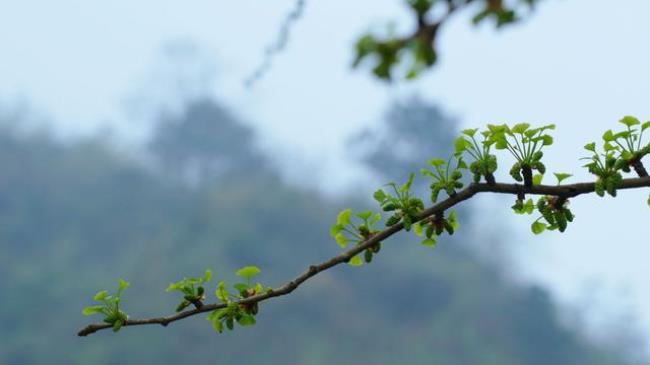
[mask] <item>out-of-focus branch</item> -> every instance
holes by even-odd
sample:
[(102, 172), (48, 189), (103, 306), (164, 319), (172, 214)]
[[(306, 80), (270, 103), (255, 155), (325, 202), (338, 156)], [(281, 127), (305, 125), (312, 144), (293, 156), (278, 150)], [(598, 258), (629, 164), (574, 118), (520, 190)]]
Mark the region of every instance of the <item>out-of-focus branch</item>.
[(303, 14), (306, 0), (296, 0), (295, 5), (291, 12), (287, 15), (282, 24), (279, 32), (275, 41), (266, 48), (263, 60), (259, 66), (244, 80), (246, 87), (251, 87), (259, 80), (263, 77), (270, 68), (274, 57), (286, 48), (289, 39), (291, 28)]

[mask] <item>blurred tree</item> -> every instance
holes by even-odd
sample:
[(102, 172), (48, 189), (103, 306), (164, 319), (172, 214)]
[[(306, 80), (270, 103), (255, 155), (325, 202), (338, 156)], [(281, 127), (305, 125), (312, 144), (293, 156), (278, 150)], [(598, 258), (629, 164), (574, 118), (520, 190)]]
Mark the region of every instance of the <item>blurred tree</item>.
[(381, 125), (365, 130), (350, 140), (349, 144), (353, 152), (359, 154), (365, 164), (385, 181), (398, 181), (405, 180), (411, 172), (418, 171), (422, 165), (423, 158), (430, 156), (441, 156), (450, 154), (454, 139), (458, 136), (458, 120), (444, 113), (438, 105), (427, 102), (418, 96), (414, 95), (408, 98), (394, 102), (385, 114)]
[(162, 168), (163, 172), (172, 174), (192, 184), (203, 183), (216, 180), (238, 180), (245, 174), (260, 174), (266, 170), (266, 161), (254, 146), (254, 135), (250, 129), (237, 122), (234, 116), (222, 106), (210, 99), (205, 98), (189, 103), (179, 115), (167, 114), (161, 116), (161, 120), (157, 123), (149, 145), (149, 150)]

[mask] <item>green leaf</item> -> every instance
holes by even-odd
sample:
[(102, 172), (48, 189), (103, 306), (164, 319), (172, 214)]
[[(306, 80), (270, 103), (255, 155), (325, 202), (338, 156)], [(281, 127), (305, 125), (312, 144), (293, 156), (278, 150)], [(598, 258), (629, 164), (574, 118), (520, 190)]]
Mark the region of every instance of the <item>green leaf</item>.
[(212, 271), (208, 269), (207, 268), (204, 274), (203, 281), (205, 283), (206, 283), (210, 281), (212, 277)]
[(93, 300), (98, 301), (103, 301), (106, 297), (108, 293), (106, 290), (105, 290), (98, 292), (93, 298)]
[(605, 142), (609, 142), (615, 140), (614, 134), (613, 134), (612, 130), (608, 130), (603, 134), (602, 138)]
[(233, 284), (233, 288), (239, 292), (241, 292), (246, 290), (249, 288), (247, 284), (243, 283), (235, 283), (237, 284)]
[(369, 225), (371, 226), (378, 222), (381, 218), (381, 215), (378, 211), (378, 213), (376, 213), (371, 217), (369, 221)]
[(420, 223), (419, 222), (412, 225), (414, 232), (417, 236), (422, 236), (423, 232), (423, 229)]
[(215, 296), (219, 299), (224, 303), (228, 303), (229, 302), (228, 293), (225, 282), (224, 281), (220, 281), (217, 286), (217, 288), (215, 291)]
[(428, 238), (426, 239), (425, 239), (420, 243), (424, 246), (430, 247), (434, 247), (436, 244), (436, 240), (432, 238)]
[(335, 236), (335, 240), (338, 245), (342, 248), (345, 248), (347, 243), (347, 239), (346, 238), (343, 234), (339, 233), (336, 235)]
[(514, 125), (511, 130), (513, 133), (522, 134), (530, 127), (530, 124), (526, 123), (521, 123)]
[(415, 173), (410, 173), (407, 182), (400, 187), (400, 192), (405, 192), (409, 191), (413, 182), (415, 177)]
[(213, 328), (216, 332), (221, 333), (223, 332), (223, 325), (221, 321), (219, 320), (212, 320), (208, 319), (212, 324)]
[(462, 130), (461, 133), (468, 136), (469, 137), (473, 137), (476, 133), (479, 130), (477, 129), (464, 129), (466, 130)]
[(372, 215), (372, 211), (368, 210), (366, 211), (360, 212), (356, 214), (357, 217), (365, 221), (366, 220)]
[(339, 224), (335, 224), (330, 227), (330, 236), (335, 237), (343, 230), (344, 226)]
[(533, 177), (533, 185), (540, 185), (542, 183), (543, 177), (545, 175), (541, 174), (535, 174)]
[(124, 290), (130, 286), (130, 283), (122, 279), (119, 279), (118, 284), (118, 296)]
[(105, 306), (99, 305), (93, 305), (95, 306), (90, 306), (86, 307), (82, 310), (82, 314), (85, 316), (89, 316), (93, 314), (100, 313), (101, 313), (104, 307)]
[(554, 173), (558, 181), (558, 185), (561, 184), (562, 181), (572, 176), (572, 174), (566, 173)]
[(641, 131), (643, 131), (649, 128), (650, 128), (650, 121), (646, 121), (648, 122), (643, 123), (641, 127)]
[(632, 127), (632, 126), (640, 124), (640, 122), (636, 117), (630, 116), (626, 116), (619, 120), (619, 122), (627, 126), (628, 127)]
[(495, 144), (495, 148), (498, 150), (502, 150), (507, 148), (507, 141), (504, 139), (498, 139)]
[(351, 209), (348, 208), (340, 212), (337, 217), (337, 224), (345, 226), (345, 225), (349, 223), (351, 213)]
[(622, 138), (626, 138), (630, 137), (632, 133), (629, 131), (623, 131), (615, 134), (614, 137), (616, 139)]
[(428, 164), (435, 167), (442, 166), (446, 163), (445, 162), (443, 159), (435, 158), (434, 159), (430, 159), (428, 162)]
[(244, 313), (241, 316), (236, 319), (238, 324), (242, 326), (251, 326), (255, 324), (256, 322), (255, 318), (252, 315)]
[(182, 286), (180, 282), (176, 282), (178, 283), (170, 283), (168, 287), (167, 287), (165, 291), (167, 292), (176, 291), (174, 290), (179, 290), (181, 287)]
[(595, 153), (595, 142), (591, 142), (593, 143), (589, 143), (584, 146), (584, 149)]
[(461, 136), (456, 139), (454, 143), (455, 151), (456, 152), (458, 153), (464, 151), (468, 145), (467, 142), (464, 137)]
[(554, 124), (551, 124), (544, 126), (540, 128), (539, 129), (543, 131), (544, 130), (554, 130), (556, 129), (556, 125)]
[(378, 189), (380, 190), (375, 191), (374, 195), (373, 193), (373, 198), (380, 203), (384, 202), (386, 198), (386, 194), (385, 193), (382, 189)]
[(360, 255), (355, 255), (349, 260), (348, 264), (351, 266), (359, 266), (363, 265), (363, 260), (358, 256)]
[(459, 226), (458, 220), (457, 219), (456, 212), (455, 210), (451, 210), (448, 216), (448, 221), (454, 230), (457, 230)]
[(124, 323), (122, 320), (118, 320), (113, 323), (113, 327), (112, 328), (113, 332), (118, 332), (122, 327)]
[(260, 273), (261, 270), (258, 267), (254, 266), (246, 266), (236, 271), (236, 275), (242, 277), (243, 277), (249, 280), (256, 275)]
[(523, 208), (523, 212), (528, 214), (532, 214), (534, 210), (534, 204), (532, 199), (528, 199)]
[(615, 146), (612, 144), (608, 142), (605, 142), (603, 146), (603, 148), (605, 152), (614, 151), (618, 149), (620, 147)]
[(547, 228), (546, 224), (543, 223), (538, 221), (536, 221), (531, 225), (531, 229), (534, 234), (541, 234)]

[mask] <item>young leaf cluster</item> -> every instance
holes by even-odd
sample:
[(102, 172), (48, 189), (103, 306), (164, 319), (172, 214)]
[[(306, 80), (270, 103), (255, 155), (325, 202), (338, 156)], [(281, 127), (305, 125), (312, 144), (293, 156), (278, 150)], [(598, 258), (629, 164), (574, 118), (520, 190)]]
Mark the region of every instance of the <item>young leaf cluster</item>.
[[(539, 234), (546, 230), (559, 230), (561, 233), (565, 231), (568, 223), (573, 221), (574, 216), (568, 207), (568, 199), (562, 198), (555, 196), (543, 196), (538, 199), (537, 203), (533, 203), (532, 198), (525, 201), (518, 198), (512, 208), (516, 214), (532, 214), (536, 209), (541, 215), (531, 225), (532, 233)], [(562, 181), (573, 175), (566, 173), (554, 173), (557, 179), (557, 184), (560, 185)], [(538, 175), (540, 178), (540, 184), (542, 175)]]
[(630, 116), (625, 116), (618, 122), (626, 126), (625, 130), (615, 133), (610, 130), (606, 131), (603, 136), (605, 150), (613, 150), (617, 152), (617, 159), (616, 166), (625, 172), (630, 173), (630, 167), (634, 168), (639, 175), (643, 176), (647, 176), (647, 172), (642, 166), (641, 159), (650, 153), (650, 143), (643, 145), (643, 134), (646, 129), (650, 128), (650, 120), (642, 124), (636, 117)]
[(552, 124), (532, 129), (528, 123), (520, 123), (510, 127), (506, 125), (488, 125), (489, 132), (487, 139), (493, 144), (497, 150), (502, 150), (507, 149), (516, 160), (510, 170), (510, 175), (518, 182), (524, 182), (524, 185), (528, 187), (533, 186), (533, 169), (543, 175), (546, 171), (546, 167), (541, 161), (543, 155), (542, 148), (553, 144), (553, 138), (548, 133), (549, 130), (555, 129), (555, 125)]
[[(477, 24), (485, 20), (489, 19), (494, 21), (496, 27), (499, 28), (517, 21), (520, 19), (518, 9), (512, 2), (500, 1), (492, 1), (489, 0), (485, 1), (482, 9), (472, 18), (472, 23)], [(523, 3), (532, 9), (537, 0), (524, 0), (519, 3)]]
[[(381, 214), (370, 211), (366, 211), (360, 212), (355, 215), (359, 222), (355, 224), (352, 220), (352, 213), (351, 209), (345, 209), (338, 214), (336, 223), (330, 229), (330, 234), (341, 248), (347, 247), (348, 242), (358, 244), (368, 239), (379, 231), (373, 226), (381, 219)], [(370, 263), (374, 254), (378, 253), (381, 247), (381, 243), (378, 243), (363, 251), (365, 262)], [(352, 257), (348, 263), (352, 266), (359, 266), (363, 264), (363, 260), (357, 255)]]
[(459, 226), (457, 219), (455, 210), (451, 210), (448, 216), (444, 218), (444, 214), (440, 214), (433, 216), (433, 218), (420, 223), (420, 222), (414, 224), (414, 233), (418, 236), (424, 236), (421, 244), (428, 247), (434, 247), (437, 242), (437, 237), (441, 235), (445, 232), (452, 236)]
[(589, 172), (597, 176), (595, 192), (602, 197), (606, 193), (615, 197), (617, 188), (623, 179), (621, 172), (630, 173), (632, 167), (640, 177), (649, 176), (641, 160), (650, 153), (650, 143), (643, 145), (642, 139), (644, 131), (650, 127), (650, 121), (642, 124), (637, 118), (630, 116), (625, 116), (618, 122), (626, 126), (625, 130), (615, 133), (610, 129), (603, 134), (603, 152), (598, 152), (594, 142), (588, 144), (583, 147), (593, 155), (581, 159), (589, 161), (584, 167), (588, 168)]
[[(573, 221), (574, 215), (568, 207), (568, 200), (553, 196), (543, 196), (538, 199), (536, 206), (541, 215), (531, 226), (533, 233), (538, 234), (546, 230), (558, 230), (563, 233), (566, 230), (568, 223)], [(546, 221), (546, 223), (542, 222), (542, 219)]]
[[(469, 0), (440, 1), (436, 0), (405, 0), (405, 3), (411, 11), (416, 21), (417, 27), (411, 34), (401, 37), (391, 35), (387, 37), (380, 37), (367, 33), (359, 38), (355, 46), (355, 58), (353, 64), (354, 68), (364, 60), (371, 59), (372, 71), (377, 78), (388, 81), (393, 79), (397, 69), (403, 70), (402, 77), (408, 80), (417, 78), (424, 71), (437, 63), (438, 55), (435, 45), (438, 31), (442, 25), (446, 23), (452, 14), (472, 3), (481, 2), (479, 10), (472, 19), (473, 24), (477, 24), (487, 20), (493, 20), (497, 28), (513, 23), (521, 18), (521, 7), (515, 2), (488, 0), (475, 1)], [(520, 2), (527, 8), (532, 8), (535, 2), (540, 0), (524, 0)]]
[(178, 282), (172, 283), (166, 289), (167, 292), (177, 291), (183, 294), (183, 299), (176, 308), (176, 312), (181, 312), (190, 305), (193, 305), (197, 308), (201, 307), (204, 299), (205, 299), (205, 291), (204, 284), (208, 283), (211, 279), (213, 273), (209, 270), (206, 270), (203, 277), (198, 277), (184, 278)]
[(433, 171), (426, 169), (421, 169), (421, 174), (429, 177), (433, 180), (430, 186), (431, 190), (431, 200), (434, 204), (438, 199), (439, 193), (442, 191), (446, 192), (448, 196), (452, 196), (456, 194), (456, 190), (463, 188), (461, 169), (467, 169), (467, 166), (461, 157), (457, 157), (455, 160), (456, 164), (455, 168), (451, 168), (451, 156), (447, 162), (441, 159), (431, 159), (428, 164), (433, 167)]
[(480, 143), (476, 140), (476, 134), (479, 129), (467, 129), (462, 131), (462, 135), (455, 140), (455, 155), (459, 157), (466, 153), (470, 155), (473, 159), (469, 166), (469, 170), (473, 175), (473, 181), (476, 183), (480, 182), (483, 177), (487, 183), (491, 184), (495, 183), (494, 173), (498, 168), (496, 155), (491, 154), (491, 148), (494, 143), (487, 138), (491, 135), (490, 131), (485, 131), (481, 132), (483, 139)]
[(260, 273), (260, 269), (254, 266), (247, 266), (237, 270), (236, 275), (247, 280), (244, 282), (237, 283), (232, 286), (236, 290), (237, 294), (230, 293), (224, 281), (219, 282), (215, 291), (215, 295), (226, 307), (217, 309), (209, 313), (206, 318), (212, 325), (214, 330), (220, 333), (223, 332), (224, 327), (230, 330), (234, 329), (235, 322), (241, 326), (253, 326), (256, 322), (255, 316), (258, 314), (259, 308), (258, 303), (239, 303), (241, 300), (263, 293), (265, 290), (261, 283), (252, 284), (252, 278)]
[(395, 183), (387, 184), (393, 192), (386, 192), (382, 189), (377, 190), (372, 197), (380, 204), (382, 210), (392, 214), (385, 222), (385, 226), (392, 226), (398, 223), (402, 222), (406, 231), (410, 230), (412, 225), (416, 222), (419, 214), (424, 208), (422, 200), (414, 196), (411, 191), (411, 187), (415, 176), (413, 172), (409, 177), (406, 183), (398, 187)]
[(597, 176), (595, 184), (595, 191), (597, 195), (603, 197), (606, 192), (614, 198), (617, 194), (616, 190), (623, 178), (620, 172), (622, 165), (616, 157), (616, 150), (607, 143), (604, 146), (604, 152), (599, 153), (596, 149), (596, 144), (593, 142), (584, 146), (585, 150), (592, 152), (592, 156), (582, 159), (591, 161), (583, 167), (587, 167), (589, 172)]
[(94, 301), (102, 303), (102, 304), (85, 307), (81, 313), (85, 316), (96, 314), (100, 314), (104, 315), (103, 322), (111, 325), (114, 332), (116, 332), (120, 330), (128, 318), (128, 315), (120, 309), (121, 296), (123, 292), (130, 284), (124, 280), (120, 279), (118, 283), (118, 288), (114, 294), (109, 294), (107, 290), (99, 291), (93, 298)]

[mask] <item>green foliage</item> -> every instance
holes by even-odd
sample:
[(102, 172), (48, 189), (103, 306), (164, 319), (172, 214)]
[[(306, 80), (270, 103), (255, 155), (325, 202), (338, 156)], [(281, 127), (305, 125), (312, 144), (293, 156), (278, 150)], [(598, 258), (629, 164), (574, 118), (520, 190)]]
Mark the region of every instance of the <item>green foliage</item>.
[(166, 289), (167, 292), (177, 291), (183, 294), (183, 299), (176, 308), (176, 312), (180, 312), (193, 303), (197, 308), (201, 306), (202, 302), (205, 298), (205, 289), (204, 284), (208, 283), (211, 279), (213, 273), (209, 270), (206, 270), (203, 277), (198, 277), (184, 278), (178, 282), (172, 283)]
[(426, 14), (431, 8), (433, 5), (435, 0), (407, 0), (407, 3), (418, 15), (422, 16)]
[[(543, 196), (538, 199), (536, 206), (537, 209), (542, 216), (540, 217), (532, 224), (531, 229), (533, 233), (538, 234), (545, 230), (558, 230), (563, 233), (566, 230), (568, 223), (573, 221), (574, 216), (568, 207), (568, 200), (562, 198), (551, 196)], [(546, 223), (541, 222), (542, 218)]]
[(582, 158), (591, 162), (583, 166), (588, 168), (589, 172), (597, 176), (596, 187), (596, 193), (602, 197), (607, 193), (615, 198), (616, 190), (623, 178), (620, 171), (628, 173), (631, 171), (631, 166), (641, 176), (648, 176), (641, 160), (650, 153), (650, 142), (644, 146), (642, 141), (644, 131), (650, 127), (650, 121), (646, 122), (642, 124), (637, 118), (630, 116), (625, 116), (618, 122), (625, 125), (626, 129), (616, 133), (611, 130), (606, 131), (602, 136), (603, 142), (603, 152), (597, 152), (595, 143), (589, 143), (583, 148), (592, 153), (591, 157)]
[(456, 189), (460, 189), (464, 186), (461, 181), (462, 175), (461, 169), (467, 169), (467, 166), (460, 156), (455, 158), (455, 168), (451, 168), (451, 162), (452, 158), (450, 157), (447, 162), (441, 159), (431, 159), (428, 164), (433, 167), (433, 171), (426, 169), (421, 169), (421, 173), (425, 176), (431, 177), (433, 181), (430, 186), (431, 190), (431, 200), (434, 204), (438, 199), (440, 191), (446, 192), (448, 196), (452, 196), (456, 194)]
[(128, 315), (120, 309), (121, 296), (124, 290), (129, 287), (129, 283), (121, 279), (118, 282), (118, 288), (114, 294), (109, 294), (107, 290), (99, 291), (93, 298), (94, 301), (102, 303), (102, 304), (85, 307), (81, 313), (85, 316), (89, 316), (95, 314), (101, 314), (104, 316), (103, 321), (111, 325), (114, 332), (119, 331), (128, 318)]
[(535, 204), (534, 204), (532, 199), (529, 199), (525, 201), (521, 199), (517, 199), (514, 205), (511, 207), (515, 213), (520, 214), (531, 214), (534, 212), (535, 208)]
[(482, 177), (489, 183), (492, 184), (495, 182), (493, 173), (497, 170), (498, 165), (496, 156), (490, 153), (494, 142), (489, 140), (490, 131), (485, 131), (481, 132), (483, 139), (479, 145), (475, 137), (478, 129), (467, 129), (462, 131), (462, 135), (456, 139), (454, 146), (456, 156), (461, 156), (465, 153), (469, 154), (473, 159), (469, 166), (469, 170), (473, 175), (473, 182), (479, 183)]
[[(438, 53), (435, 44), (439, 28), (448, 20), (451, 14), (469, 5), (473, 0), (450, 1), (446, 2), (431, 0), (405, 0), (406, 4), (411, 10), (416, 20), (417, 28), (414, 32), (407, 36), (401, 37), (391, 34), (386, 37), (381, 37), (368, 33), (359, 38), (355, 46), (355, 58), (352, 66), (357, 67), (363, 60), (372, 59), (372, 72), (378, 78), (386, 81), (393, 79), (396, 69), (406, 70), (403, 74), (404, 79), (415, 79), (424, 71), (434, 65), (438, 59)], [(521, 18), (522, 8), (531, 9), (538, 0), (526, 0), (514, 3), (500, 0), (481, 0), (480, 9), (472, 18), (472, 24), (479, 24), (486, 20), (493, 20), (497, 29), (515, 22)], [(443, 15), (432, 15), (436, 13), (446, 13)]]
[[(512, 208), (516, 214), (522, 214), (532, 215), (536, 209), (541, 215), (531, 225), (532, 233), (539, 234), (547, 230), (559, 230), (561, 233), (565, 231), (568, 223), (573, 221), (574, 216), (568, 207), (568, 200), (564, 198), (553, 196), (541, 196), (536, 203), (530, 198), (525, 201), (518, 198)], [(559, 185), (563, 180), (571, 176), (570, 174), (560, 173), (555, 173)]]
[(386, 212), (391, 212), (391, 216), (385, 222), (386, 226), (392, 226), (401, 222), (405, 230), (409, 231), (413, 223), (417, 221), (419, 213), (424, 209), (424, 204), (419, 198), (415, 197), (411, 191), (411, 187), (416, 174), (411, 173), (406, 183), (398, 187), (394, 182), (387, 185), (392, 189), (392, 193), (388, 193), (381, 189), (377, 190), (372, 197), (380, 204), (382, 210)]
[(259, 274), (261, 270), (258, 267), (254, 266), (247, 266), (237, 270), (236, 275), (245, 278), (246, 280), (250, 282), (251, 278), (252, 278), (258, 274)]
[(527, 186), (533, 186), (533, 169), (543, 175), (546, 171), (546, 167), (541, 161), (543, 154), (542, 149), (546, 146), (552, 145), (554, 139), (548, 133), (549, 130), (555, 129), (555, 125), (551, 124), (537, 128), (530, 128), (529, 123), (520, 123), (510, 127), (506, 125), (488, 125), (488, 132), (487, 139), (494, 145), (497, 150), (502, 150), (506, 149), (515, 157), (516, 163), (510, 168), (510, 174), (516, 181), (523, 182)]
[(595, 184), (595, 190), (596, 194), (602, 197), (607, 193), (613, 197), (616, 197), (616, 190), (623, 178), (619, 170), (623, 166), (616, 157), (616, 151), (607, 141), (604, 145), (604, 152), (599, 154), (596, 150), (596, 145), (592, 142), (583, 147), (594, 155), (587, 157), (581, 159), (592, 161), (582, 167), (587, 167), (589, 172), (597, 176)]
[(366, 34), (359, 39), (356, 44), (356, 57), (353, 63), (353, 67), (357, 67), (365, 58), (374, 58), (374, 65), (372, 69), (373, 74), (380, 79), (391, 80), (391, 70), (395, 64), (399, 62), (400, 56), (405, 47), (402, 43), (395, 39), (390, 39), (385, 41), (381, 41), (371, 34)]
[(432, 219), (428, 219), (425, 221), (416, 223), (413, 225), (414, 229), (414, 233), (418, 236), (425, 236), (421, 242), (422, 246), (433, 247), (437, 244), (437, 238), (445, 232), (452, 236), (459, 226), (457, 219), (455, 210), (451, 210), (446, 218), (443, 213), (435, 215)]
[(563, 181), (571, 177), (572, 175), (573, 174), (565, 173), (554, 173), (555, 176), (557, 180), (557, 185), (560, 185), (562, 182)]
[(252, 284), (251, 279), (262, 271), (256, 266), (246, 266), (236, 270), (236, 275), (245, 279), (247, 283), (237, 283), (232, 286), (236, 290), (237, 294), (230, 293), (224, 280), (219, 282), (215, 291), (215, 295), (226, 307), (217, 309), (209, 313), (206, 318), (212, 325), (214, 330), (220, 333), (223, 331), (224, 327), (230, 330), (234, 329), (234, 324), (237, 323), (241, 326), (253, 326), (256, 322), (255, 316), (259, 313), (259, 306), (258, 302), (248, 303), (240, 303), (244, 299), (267, 292), (273, 289), (264, 287), (260, 282)]
[[(483, 2), (483, 7), (472, 19), (472, 23), (477, 24), (489, 19), (494, 21), (495, 26), (498, 28), (514, 23), (520, 19), (521, 10), (517, 3), (499, 0), (487, 0)], [(525, 0), (518, 3), (523, 4), (530, 9), (532, 9), (538, 0)]]
[[(338, 214), (336, 223), (330, 229), (330, 234), (341, 248), (347, 247), (348, 242), (352, 242), (358, 244), (369, 239), (379, 231), (375, 229), (375, 225), (381, 218), (381, 213), (374, 213), (370, 210), (359, 212), (355, 216), (360, 222), (356, 225), (351, 218), (352, 213), (351, 209), (345, 209)], [(379, 253), (381, 246), (380, 242), (363, 251), (364, 258), (367, 263), (371, 262), (374, 254)], [(351, 258), (348, 264), (352, 266), (359, 266), (364, 263), (358, 255)]]
[(237, 303), (231, 302), (224, 308), (218, 309), (209, 313), (205, 318), (212, 324), (214, 331), (222, 333), (225, 326), (228, 330), (234, 330), (234, 323), (237, 323), (241, 326), (253, 326), (256, 322), (255, 316), (257, 313), (257, 303), (253, 304), (249, 306), (239, 305)]
[(614, 133), (610, 130), (606, 131), (602, 137), (604, 141), (604, 149), (607, 151), (616, 151), (617, 155), (616, 167), (625, 172), (630, 172), (630, 167), (640, 163), (641, 159), (645, 156), (650, 153), (650, 143), (642, 145), (643, 134), (646, 129), (650, 128), (650, 121), (646, 122), (642, 124), (637, 118), (630, 116), (625, 116), (618, 122), (626, 126), (626, 130)]

